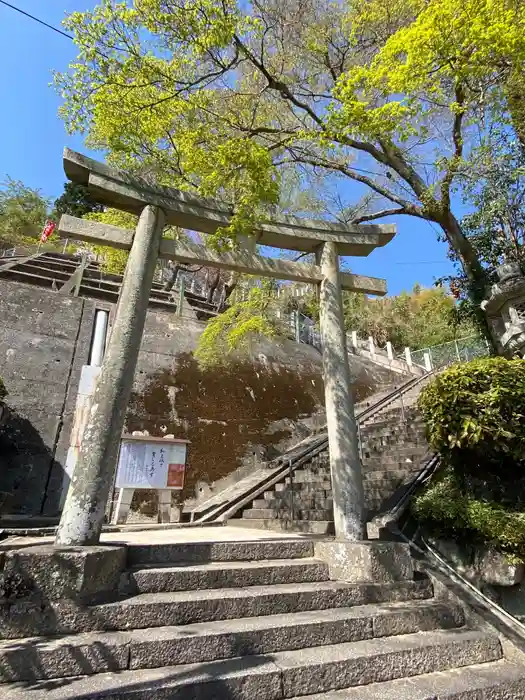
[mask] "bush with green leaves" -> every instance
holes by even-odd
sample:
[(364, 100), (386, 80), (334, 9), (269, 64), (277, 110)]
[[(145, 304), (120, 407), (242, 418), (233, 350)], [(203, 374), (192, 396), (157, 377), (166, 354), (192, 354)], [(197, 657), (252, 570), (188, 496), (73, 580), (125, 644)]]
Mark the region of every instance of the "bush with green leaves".
[(470, 362), (455, 365), (444, 371), (422, 390), (419, 400), (419, 407), (426, 422), (429, 445), (441, 456), (442, 463), (453, 467), (457, 474), (477, 476), (484, 474), (500, 479), (525, 477), (525, 361), (494, 357), (474, 360)]
[(1, 377), (0, 378), (0, 401), (2, 401), (6, 397), (8, 393), (4, 383)]
[(414, 499), (412, 506), (412, 512), (421, 526), (437, 537), (456, 540), (464, 544), (488, 546), (525, 562), (525, 512), (502, 504), (476, 495), (476, 489), (467, 488), (450, 467), (444, 467), (425, 491)]
[(525, 561), (525, 361), (500, 358), (483, 358), (451, 367), (438, 376), (420, 393), (419, 406), (425, 419), (429, 444), (440, 455), (442, 468), (427, 488), (413, 500), (412, 511), (419, 523), (435, 535), (454, 539), (464, 543), (483, 544)]

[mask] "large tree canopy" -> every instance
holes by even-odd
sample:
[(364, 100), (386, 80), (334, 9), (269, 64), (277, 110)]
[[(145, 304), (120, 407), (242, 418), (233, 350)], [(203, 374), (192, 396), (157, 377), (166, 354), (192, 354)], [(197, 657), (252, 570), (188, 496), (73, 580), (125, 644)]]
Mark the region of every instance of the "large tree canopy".
[(106, 149), (112, 162), (176, 186), (233, 201), (237, 214), (231, 228), (218, 234), (224, 238), (249, 228), (256, 216), (278, 204), (282, 171), (300, 168), (306, 173), (329, 175), (331, 187), (344, 189), (346, 180), (361, 183), (383, 201), (376, 210), (356, 219), (361, 222), (394, 214), (416, 216), (438, 224), (461, 263), (474, 294), (480, 297), (485, 283), (484, 267), (454, 212), (454, 190), (494, 121), (512, 129), (509, 96), (519, 102), (519, 79), (525, 59), (525, 4), (519, 0), (322, 0), (139, 0), (117, 3), (105, 0), (93, 11), (72, 14), (65, 23), (75, 35), (80, 54), (68, 74), (56, 78), (65, 98), (63, 113), (70, 128), (87, 130), (90, 145)]

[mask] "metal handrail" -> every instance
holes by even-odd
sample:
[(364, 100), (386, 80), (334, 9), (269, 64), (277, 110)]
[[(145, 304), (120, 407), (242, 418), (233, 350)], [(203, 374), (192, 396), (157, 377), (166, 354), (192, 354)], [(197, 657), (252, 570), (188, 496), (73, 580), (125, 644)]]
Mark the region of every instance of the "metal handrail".
[(419, 546), (414, 540), (409, 538), (397, 527), (392, 527), (391, 532), (405, 542), (428, 562), (430, 566), (433, 566), (445, 577), (475, 599), (476, 603), (498, 619), (499, 623), (503, 624), (507, 636), (517, 635), (519, 644), (525, 649), (525, 624), (488, 597), (479, 589), (462, 575), (450, 564), (430, 545), (421, 537), (423, 547)]
[(440, 463), (439, 456), (434, 454), (426, 461), (421, 469), (410, 482), (399, 498), (391, 508), (387, 511), (376, 515), (370, 522), (371, 525), (376, 527), (390, 530), (401, 517), (405, 511), (415, 491), (432, 477), (439, 467)]
[(422, 547), (417, 544), (414, 538), (410, 539), (397, 524), (400, 515), (404, 512), (416, 489), (430, 479), (440, 465), (439, 455), (433, 455), (389, 512), (391, 519), (383, 524), (391, 534), (407, 543), (412, 549), (428, 561), (432, 559), (435, 563), (429, 562), (434, 566), (446, 577), (476, 599), (477, 603), (494, 615), (506, 628), (510, 627), (512, 633), (518, 635), (520, 643), (525, 646), (525, 624), (511, 614), (488, 597), (479, 589), (458, 572), (455, 568), (442, 557), (440, 553), (427, 542), (424, 537), (420, 536)]
[[(220, 518), (224, 520), (234, 514), (248, 502), (252, 500), (276, 483), (292, 471), (302, 465), (317, 453), (323, 451), (328, 445), (328, 436), (324, 433), (317, 438), (313, 437), (308, 438), (302, 443), (307, 442), (304, 448), (297, 450), (301, 443), (273, 461), (273, 468), (279, 468), (270, 475), (231, 502), (217, 506), (198, 518), (194, 522), (203, 522)], [(358, 426), (364, 421), (369, 419), (433, 374), (431, 372), (419, 377), (414, 377), (401, 386), (395, 389), (389, 394), (359, 413), (355, 418)]]

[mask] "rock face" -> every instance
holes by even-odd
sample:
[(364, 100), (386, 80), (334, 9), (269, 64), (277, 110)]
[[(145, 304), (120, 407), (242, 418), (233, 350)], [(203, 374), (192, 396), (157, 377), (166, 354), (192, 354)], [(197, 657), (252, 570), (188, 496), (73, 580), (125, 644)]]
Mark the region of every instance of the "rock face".
[[(148, 430), (151, 435), (173, 434), (190, 440), (186, 488), (182, 498), (191, 498), (227, 478), (234, 479), (293, 444), (321, 424), (324, 401), (320, 354), (312, 347), (287, 341), (281, 345), (265, 342), (254, 344), (250, 359), (234, 361), (226, 370), (201, 371), (191, 355), (205, 326), (189, 307), (181, 318), (172, 311), (149, 308), (127, 421), (127, 430)], [(113, 308), (111, 303), (60, 295), (40, 287), (0, 279), (0, 365), (12, 414), (8, 423), (0, 428), (0, 515), (57, 516), (81, 367), (87, 363), (96, 308)], [(400, 378), (361, 357), (350, 356), (357, 400), (379, 388)], [(157, 508), (153, 497), (137, 492), (134, 503), (135, 517), (153, 518)]]

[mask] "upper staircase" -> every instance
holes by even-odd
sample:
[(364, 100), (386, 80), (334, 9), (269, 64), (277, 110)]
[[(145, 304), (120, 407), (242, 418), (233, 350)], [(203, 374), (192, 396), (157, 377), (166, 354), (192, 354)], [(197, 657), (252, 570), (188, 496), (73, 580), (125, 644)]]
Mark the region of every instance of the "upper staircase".
[[(97, 263), (76, 255), (51, 251), (45, 251), (40, 253), (0, 258), (0, 278), (50, 288), (58, 293), (69, 294), (97, 299), (116, 304), (122, 283), (122, 275), (103, 272)], [(150, 296), (149, 307), (174, 312), (178, 312), (179, 294), (171, 290), (167, 292), (161, 282), (154, 280)], [(208, 302), (205, 297), (184, 288), (184, 299), (199, 320), (206, 320), (217, 315), (216, 305)]]
[[(277, 459), (222, 492), (217, 493), (192, 509), (192, 520), (199, 522), (226, 521), (231, 525), (261, 527), (266, 529), (299, 531), (314, 534), (331, 534), (333, 530), (332, 501), (328, 443), (326, 431), (311, 436), (286, 452)], [(412, 379), (397, 388), (381, 391), (355, 407), (365, 489), (365, 503), (368, 521), (386, 508), (419, 472), (423, 463), (431, 457), (426, 440), (424, 424), (416, 405), (419, 393), (433, 375), (429, 374), (423, 377)]]

